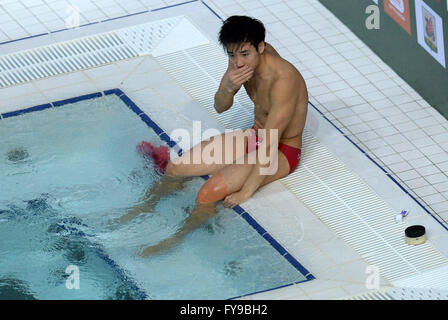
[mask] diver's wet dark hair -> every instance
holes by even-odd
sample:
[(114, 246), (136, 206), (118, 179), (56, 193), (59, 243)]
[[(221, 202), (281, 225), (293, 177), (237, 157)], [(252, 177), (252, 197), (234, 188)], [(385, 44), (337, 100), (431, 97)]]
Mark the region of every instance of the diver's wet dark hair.
[(221, 28), (219, 35), (219, 42), (225, 49), (231, 44), (239, 44), (245, 42), (250, 42), (256, 49), (258, 52), (258, 44), (265, 40), (265, 28), (262, 22), (254, 18), (246, 16), (238, 16), (234, 15), (225, 20)]

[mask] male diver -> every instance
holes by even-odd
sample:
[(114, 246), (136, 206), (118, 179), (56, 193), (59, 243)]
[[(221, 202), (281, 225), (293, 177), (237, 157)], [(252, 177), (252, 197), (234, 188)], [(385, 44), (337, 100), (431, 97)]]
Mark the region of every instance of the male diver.
[[(153, 159), (162, 175), (160, 181), (156, 182), (146, 194), (144, 203), (134, 207), (125, 215), (120, 218), (120, 222), (124, 222), (141, 213), (151, 211), (161, 197), (181, 188), (186, 178), (194, 176), (211, 175), (198, 192), (194, 209), (181, 228), (171, 237), (155, 245), (143, 248), (140, 253), (143, 257), (154, 254), (178, 244), (186, 234), (198, 227), (215, 214), (217, 202), (222, 200), (225, 207), (232, 207), (246, 201), (261, 187), (286, 176), (295, 170), (301, 158), (302, 136), (307, 114), (308, 96), (306, 84), (300, 72), (289, 62), (282, 58), (272, 46), (265, 42), (265, 27), (259, 20), (245, 16), (231, 16), (223, 24), (219, 34), (219, 41), (228, 54), (228, 67), (222, 78), (214, 99), (216, 112), (221, 113), (232, 107), (235, 94), (244, 86), (247, 93), (254, 104), (254, 122), (253, 127), (215, 136), (196, 145), (174, 161), (167, 158), (168, 151), (166, 147), (157, 149), (147, 142), (143, 142), (137, 147), (141, 153)], [(222, 161), (193, 163), (193, 155), (196, 148), (203, 150), (207, 146), (213, 150), (221, 149)], [(264, 147), (270, 159), (276, 162), (276, 170), (268, 174), (262, 174), (262, 170), (270, 166), (260, 161), (260, 156), (256, 156), (256, 161), (249, 161), (249, 155)], [(226, 134), (232, 134), (236, 140), (244, 143), (244, 147), (239, 147), (232, 143), (227, 143)], [(272, 140), (271, 136), (279, 138)]]

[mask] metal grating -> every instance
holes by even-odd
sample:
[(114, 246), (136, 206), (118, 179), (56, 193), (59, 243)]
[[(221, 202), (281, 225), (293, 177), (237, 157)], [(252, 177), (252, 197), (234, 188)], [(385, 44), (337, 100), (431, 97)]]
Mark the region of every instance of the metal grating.
[(108, 32), (27, 50), (0, 56), (0, 88), (11, 86), (34, 80), (99, 66), (147, 54), (182, 20), (184, 16), (179, 16)]
[(136, 52), (140, 55), (150, 54), (151, 52), (184, 18), (183, 15), (169, 18), (125, 28), (115, 31), (120, 38), (124, 41)]
[(444, 290), (439, 290), (431, 288), (426, 288), (404, 287), (394, 287), (387, 290), (387, 294), (391, 296), (396, 300), (448, 300), (448, 291)]
[(361, 294), (340, 299), (342, 300), (448, 300), (448, 291), (444, 290), (440, 290), (428, 288), (402, 287), (394, 287), (383, 290), (372, 291)]
[(0, 57), (0, 87), (5, 87), (15, 85), (33, 80), (90, 68), (137, 56), (137, 53), (125, 43), (115, 33), (106, 33), (54, 44), (47, 46), (9, 54)]
[(415, 275), (405, 278), (396, 281), (392, 283), (394, 286), (403, 287), (411, 287), (431, 289), (433, 290), (435, 289), (448, 290), (448, 266), (443, 266), (438, 268), (431, 270), (422, 274)]

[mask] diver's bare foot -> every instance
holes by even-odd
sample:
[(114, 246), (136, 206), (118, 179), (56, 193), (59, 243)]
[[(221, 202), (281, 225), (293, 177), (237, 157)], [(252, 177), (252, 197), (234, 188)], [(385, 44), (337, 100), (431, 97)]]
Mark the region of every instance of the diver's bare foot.
[(171, 238), (172, 239), (166, 239), (162, 241), (155, 245), (145, 247), (143, 246), (139, 248), (138, 252), (137, 252), (140, 256), (145, 257), (156, 255), (162, 252), (167, 250), (173, 246), (175, 241)]

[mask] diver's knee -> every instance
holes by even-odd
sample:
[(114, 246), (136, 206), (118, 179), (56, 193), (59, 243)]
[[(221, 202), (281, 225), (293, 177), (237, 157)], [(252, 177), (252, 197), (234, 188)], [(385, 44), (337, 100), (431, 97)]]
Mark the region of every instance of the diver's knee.
[(213, 202), (211, 198), (210, 200), (209, 192), (208, 188), (204, 188), (204, 187), (200, 189), (197, 195), (196, 202), (198, 204), (205, 204)]
[(221, 173), (217, 173), (206, 181), (199, 191), (197, 195), (196, 203), (203, 204), (215, 202), (224, 199), (227, 194), (227, 186), (223, 178)]

